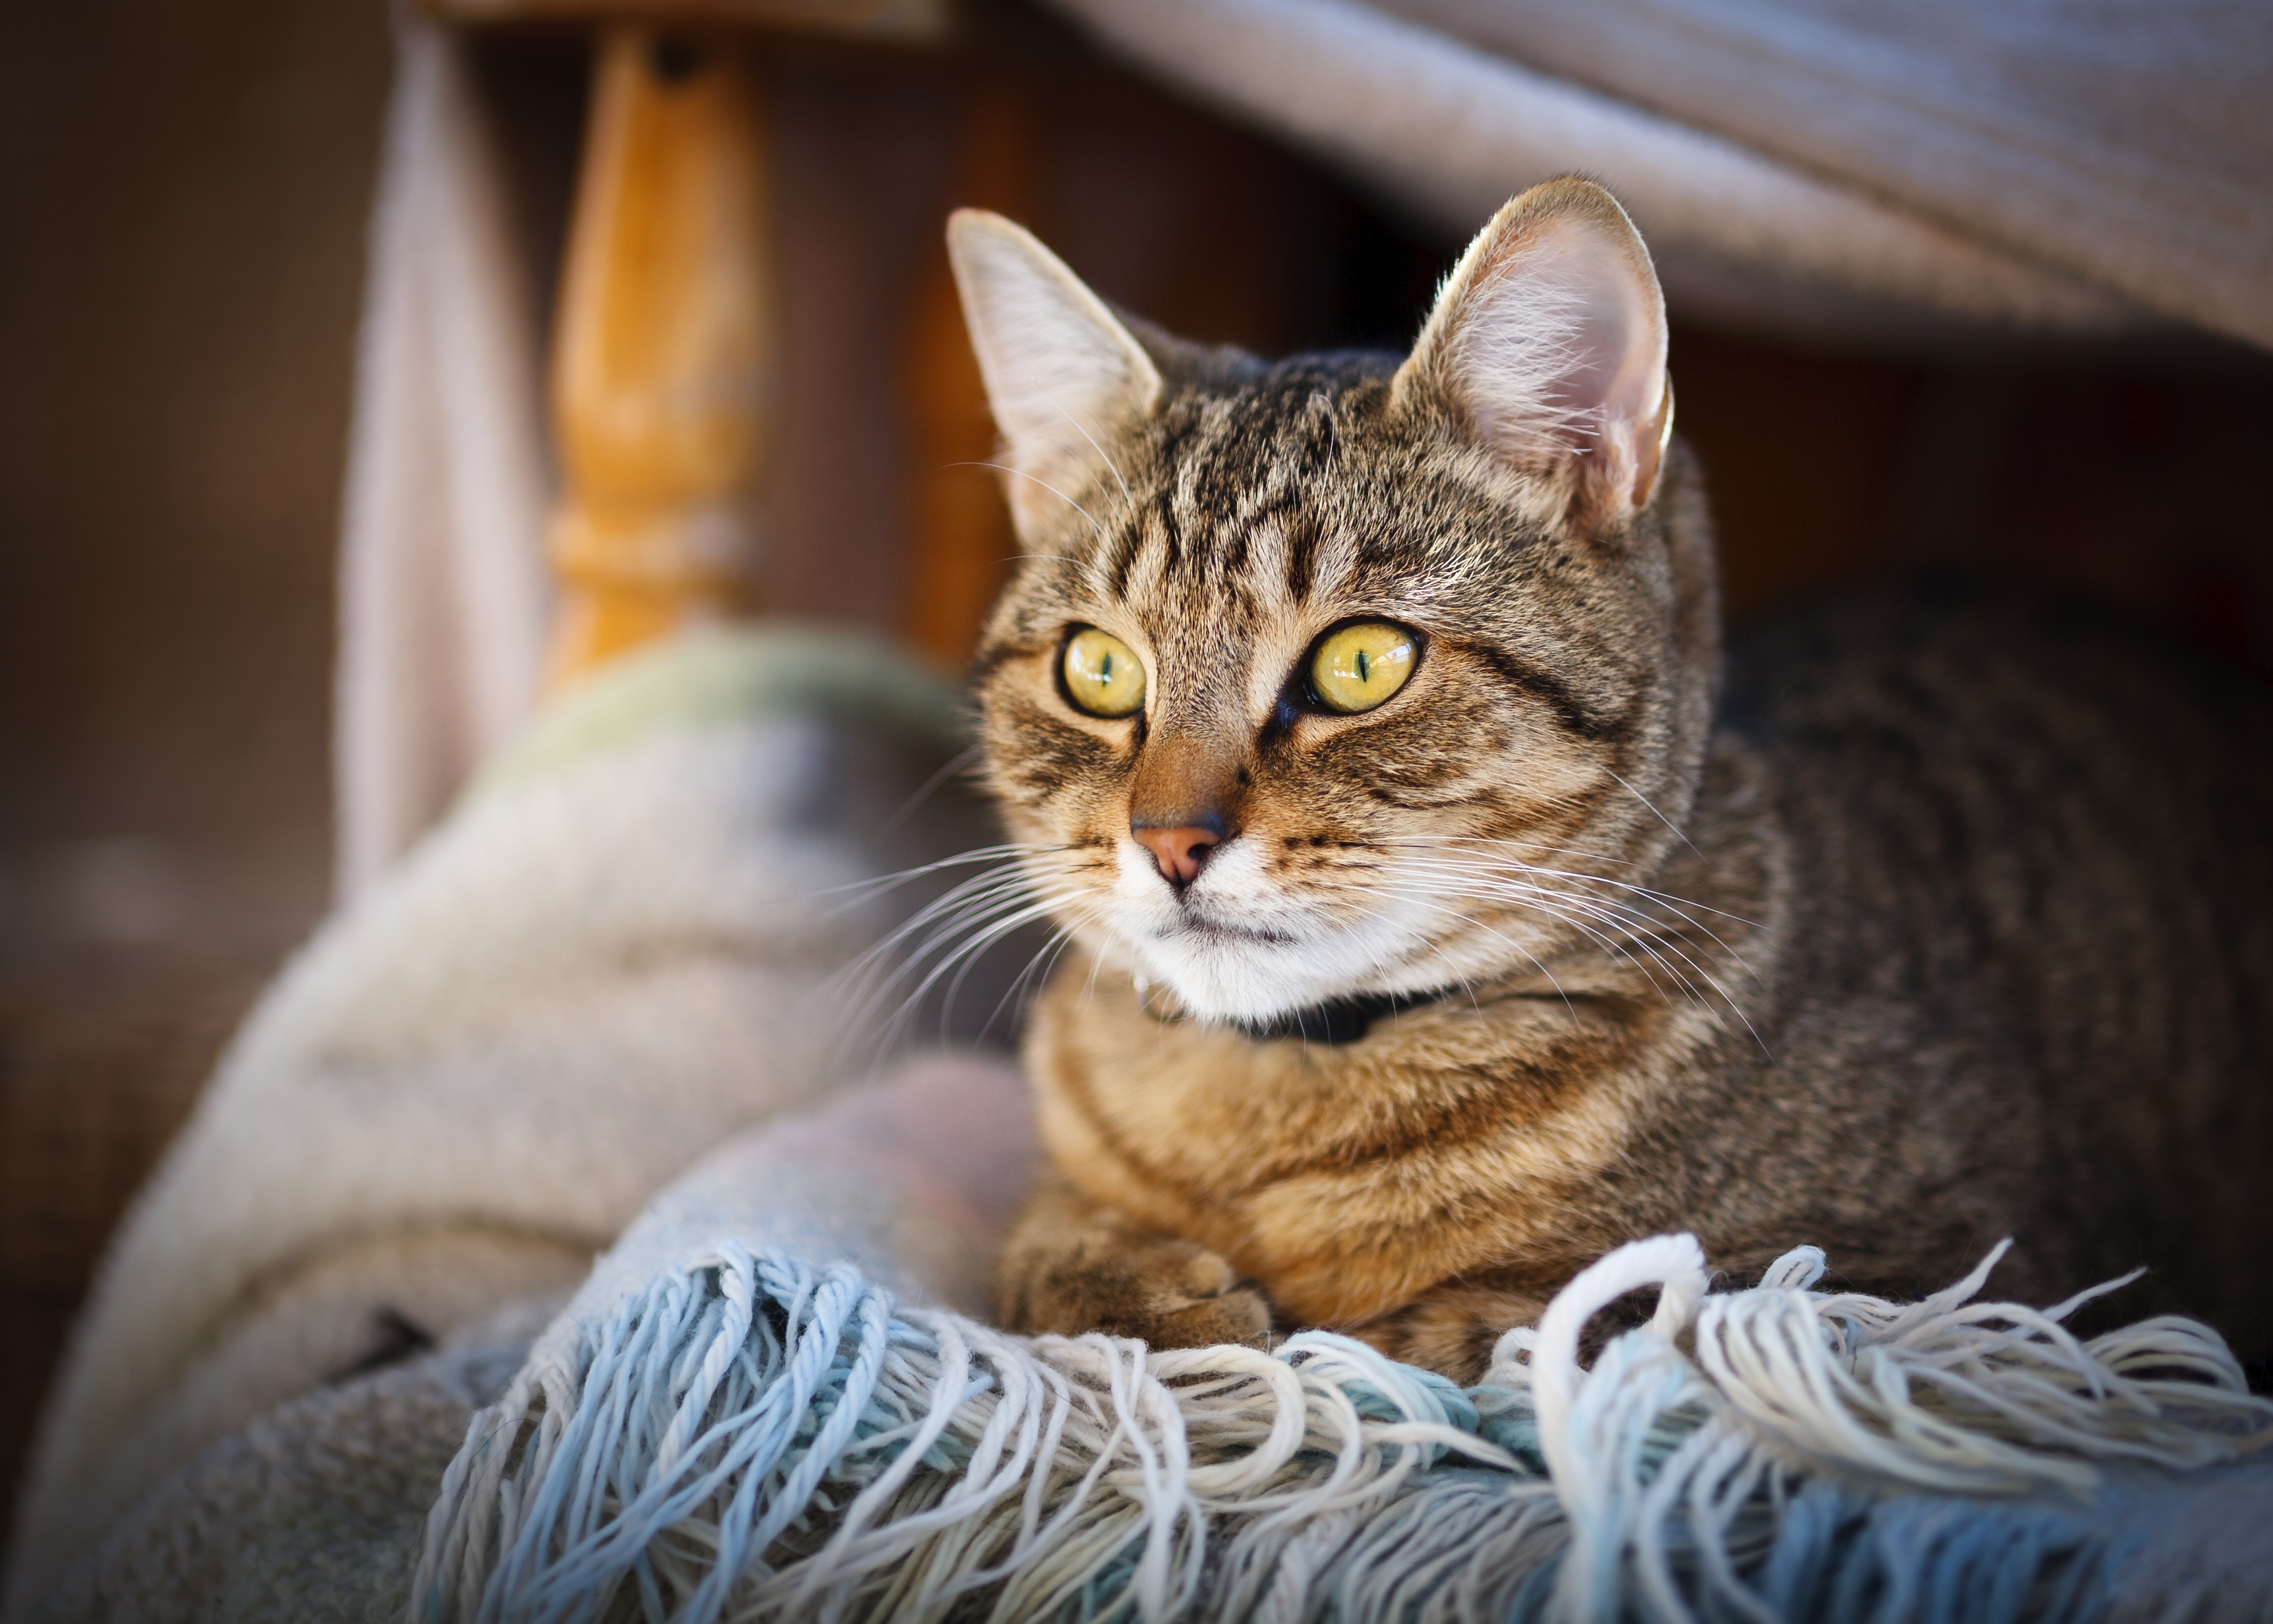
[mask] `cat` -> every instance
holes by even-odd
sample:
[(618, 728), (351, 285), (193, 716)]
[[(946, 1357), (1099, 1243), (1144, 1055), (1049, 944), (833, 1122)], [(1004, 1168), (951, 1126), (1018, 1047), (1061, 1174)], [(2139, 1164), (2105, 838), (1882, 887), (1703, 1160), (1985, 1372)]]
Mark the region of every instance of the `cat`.
[(1030, 885), (1073, 944), (1031, 1010), (1024, 1046), (1048, 1164), (997, 1265), (1002, 1320), (1029, 1332), (1109, 1331), (1172, 1347), (1254, 1340), (1325, 1325), (1463, 1380), (1585, 1264), (1626, 1239), (1686, 1229), (1737, 1280), (1805, 1242), (1854, 1288), (1913, 1295), (1949, 1283), (2008, 1234), (2001, 1294), (2044, 1303), (2144, 1263), (2153, 1303), (2209, 1314), (2248, 1352), (2273, 1349), (2268, 1179), (2273, 1067), (2273, 709), (2254, 682), (2141, 644), (2081, 613), (1926, 590), (1799, 616), (1723, 658), (1711, 526), (1697, 459), (1674, 435), (1664, 306), (1647, 247), (1606, 190), (1568, 177), (1526, 191), (1489, 222), (1448, 277), (1409, 357), (1335, 353), (1272, 362), (1181, 341), (1110, 308), (1020, 227), (969, 210), (949, 222), (950, 254), (1006, 455), (1005, 487), (1024, 555), (984, 631), (975, 665), (984, 764)]

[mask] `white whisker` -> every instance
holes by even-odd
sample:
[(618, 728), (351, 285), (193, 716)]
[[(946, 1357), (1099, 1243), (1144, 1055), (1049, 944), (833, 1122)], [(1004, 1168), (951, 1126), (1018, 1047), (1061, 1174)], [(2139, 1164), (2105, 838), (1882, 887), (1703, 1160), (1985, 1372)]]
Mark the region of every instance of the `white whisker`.
[(1584, 872), (1537, 867), (1513, 858), (1468, 865), (1457, 856), (1424, 847), (1422, 861), (1441, 864), (1448, 873), (1455, 869), (1495, 877), (1509, 868), (1535, 878), (1567, 880), (1583, 884), (1609, 887), (1640, 898), (1665, 909), (1690, 928), (1701, 932), (1741, 965), (1741, 956), (1715, 932), (1684, 910), (1692, 908), (1752, 929), (1759, 929), (1758, 921), (1713, 906), (1624, 881)]
[(1075, 900), (1069, 896), (1000, 898), (980, 908), (957, 914), (931, 936), (864, 998), (853, 1026), (866, 1030), (882, 997), (897, 988), (907, 987), (892, 1013), (875, 1025), (882, 1044), (896, 1042), (916, 1011), (934, 989), (952, 976), (948, 1000), (949, 1004), (971, 963), (994, 944)]
[(1046, 481), (1016, 468), (990, 461), (949, 463), (947, 467), (981, 467), (992, 469), (1027, 480), (1056, 496), (1084, 518), (1090, 524), (1101, 542), (1109, 539), (1106, 530), (1085, 508)]
[(982, 747), (974, 743), (950, 757), (916, 790), (880, 829), (879, 838), (888, 837), (897, 831), (912, 813), (952, 776), (968, 768), (980, 754)]
[(1059, 410), (1103, 461), (1119, 485), (1125, 504), (1132, 516), (1136, 514), (1136, 505), (1125, 478), (1110, 455), (1069, 409), (1061, 404)]
[[(1766, 1052), (1767, 1047), (1740, 1004), (1716, 976), (1687, 951), (1664, 922), (1632, 907), (1601, 898), (1589, 898), (1527, 880), (1506, 877), (1503, 869), (1452, 860), (1407, 861), (1406, 869), (1418, 877), (1434, 874), (1459, 886), (1461, 897), (1534, 909), (1584, 932), (1639, 968), (1662, 996), (1656, 977), (1632, 952), (1638, 948), (1681, 989), (1686, 997), (1707, 1002), (1696, 981), (1702, 981)], [(1712, 930), (1664, 903), (1685, 925), (1714, 941), (1739, 971), (1754, 975), (1749, 966)], [(1640, 888), (1605, 881), (1636, 894), (1655, 897)], [(1527, 865), (1508, 865), (1533, 873)]]
[[(1678, 953), (1701, 974), (1706, 974), (1677, 944), (1660, 934), (1660, 922), (1637, 911), (1596, 898), (1587, 898), (1547, 886), (1502, 878), (1483, 878), (1481, 892), (1472, 886), (1461, 893), (1481, 900), (1497, 899), (1522, 904), (1550, 901), (1616, 931), (1653, 951), (1661, 945)], [(1474, 876), (1464, 876), (1459, 868), (1439, 870), (1449, 877), (1479, 878)], [(1429, 865), (1412, 865), (1426, 872)]]
[(1588, 752), (1589, 756), (1600, 769), (1631, 794), (1691, 850), (1701, 857), (1685, 832), (1674, 823), (1651, 801), (1614, 770)]
[[(1549, 967), (1526, 947), (1471, 915), (1446, 909), (1441, 899), (1429, 892), (1389, 892), (1436, 908), (1441, 912), (1452, 912), (1452, 917), (1492, 936), (1522, 954), (1547, 979), (1575, 1019), (1576, 1011), (1569, 994)], [(1459, 973), (1445, 947), (1431, 947), (1431, 955), (1453, 966), (1457, 983), (1467, 995), (1473, 1006), (1476, 1002), (1474, 982), (1467, 976)]]
[[(1515, 906), (1526, 907), (1574, 929), (1606, 951), (1633, 964), (1660, 997), (1670, 1004), (1673, 999), (1647, 965), (1636, 957), (1630, 947), (1590, 924), (1584, 917), (1575, 917), (1535, 897), (1501, 898)], [(1652, 956), (1685, 996), (1694, 1001), (1702, 1001), (1693, 985), (1653, 951)], [(1427, 892), (1406, 893), (1410, 898), (1443, 906), (1442, 900)], [(1648, 944), (1637, 941), (1633, 944), (1647, 952), (1652, 951)], [(1539, 963), (1535, 957), (1527, 952), (1535, 965)]]

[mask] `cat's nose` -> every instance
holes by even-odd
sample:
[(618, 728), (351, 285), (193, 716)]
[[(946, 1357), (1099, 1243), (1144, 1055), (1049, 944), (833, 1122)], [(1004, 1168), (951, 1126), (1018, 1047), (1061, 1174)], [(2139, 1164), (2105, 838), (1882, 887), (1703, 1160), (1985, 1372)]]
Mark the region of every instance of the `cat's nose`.
[(1220, 831), (1197, 824), (1164, 828), (1132, 828), (1132, 837), (1152, 853), (1160, 875), (1179, 889), (1196, 878), (1211, 852), (1221, 842)]

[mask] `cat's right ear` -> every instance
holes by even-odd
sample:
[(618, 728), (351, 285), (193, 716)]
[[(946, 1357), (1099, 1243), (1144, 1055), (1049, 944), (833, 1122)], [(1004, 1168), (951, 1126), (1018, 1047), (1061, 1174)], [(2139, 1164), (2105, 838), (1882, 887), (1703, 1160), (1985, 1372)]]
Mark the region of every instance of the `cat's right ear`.
[(1615, 528), (1647, 504), (1655, 489), (1672, 417), (1662, 297), (1647, 251), (1624, 210), (1603, 187), (1579, 177), (1564, 177), (1536, 185), (1508, 203), (1475, 238), (1444, 285), (1410, 357), (1396, 374), (1392, 399), (1410, 408), (1424, 401), (1452, 417), (1470, 439), (1512, 467), (1564, 485), (1574, 521), (1588, 530)]
[(1001, 216), (983, 210), (962, 209), (952, 214), (948, 227), (949, 252), (968, 327), (994, 414), (1020, 477), (1011, 482), (1010, 500), (1022, 512), (1047, 495), (1034, 482), (1057, 483), (1068, 463), (1097, 462), (1112, 435), (1152, 410), (1161, 390), (1161, 374), (1144, 349), (1099, 297), (1030, 233)]

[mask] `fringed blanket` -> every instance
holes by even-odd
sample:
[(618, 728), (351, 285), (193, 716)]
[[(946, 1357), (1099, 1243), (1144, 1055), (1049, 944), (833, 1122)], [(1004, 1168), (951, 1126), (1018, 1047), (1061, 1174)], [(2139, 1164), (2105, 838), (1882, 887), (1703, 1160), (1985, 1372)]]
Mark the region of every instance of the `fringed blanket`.
[[(475, 1417), (428, 1522), (411, 1617), (438, 1620), (1532, 1620), (2257, 1619), (2273, 1593), (2273, 1463), (2252, 1456), (2273, 1434), (2273, 1403), (2251, 1396), (2224, 1344), (2197, 1324), (2165, 1318), (2080, 1342), (2062, 1324), (2093, 1292), (2045, 1311), (1977, 1300), (2001, 1247), (1962, 1282), (1911, 1305), (1820, 1289), (1825, 1258), (1800, 1246), (1749, 1289), (1717, 1291), (1691, 1237), (1639, 1241), (1602, 1259), (1557, 1297), (1538, 1327), (1508, 1333), (1483, 1385), (1466, 1390), (1338, 1335), (1305, 1332), (1279, 1346), (1158, 1352), (1108, 1337), (1022, 1339), (896, 1297), (848, 1263), (769, 1246), (747, 1192), (767, 1157), (742, 1154), (701, 1174), (622, 1243), (637, 1278), (605, 1266), (495, 1403)], [(1655, 1287), (1656, 1313), (1580, 1366), (1581, 1329), (1628, 1291)], [(705, 1201), (742, 1209), (743, 1234), (699, 1233)]]

